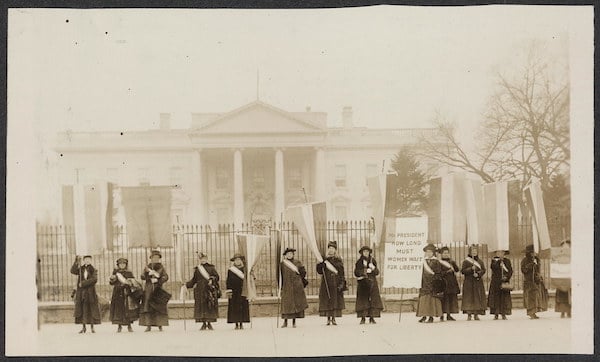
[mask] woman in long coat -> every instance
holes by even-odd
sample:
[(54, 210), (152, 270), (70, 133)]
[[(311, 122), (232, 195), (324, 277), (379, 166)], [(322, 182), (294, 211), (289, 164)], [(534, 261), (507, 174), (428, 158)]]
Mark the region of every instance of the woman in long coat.
[(346, 285), (343, 262), (341, 258), (337, 255), (337, 241), (332, 241), (328, 243), (327, 255), (324, 261), (316, 265), (317, 273), (322, 275), (319, 293), (319, 315), (323, 317), (327, 316), (327, 325), (337, 325), (335, 318), (342, 316), (342, 311), (345, 307), (344, 295), (344, 291), (347, 290)]
[(76, 324), (82, 324), (82, 328), (79, 333), (86, 333), (86, 324), (90, 324), (91, 332), (95, 334), (94, 325), (101, 323), (100, 309), (95, 288), (97, 281), (97, 270), (91, 264), (92, 257), (88, 255), (83, 257), (83, 265), (81, 265), (81, 258), (78, 256), (71, 268), (70, 273), (78, 276), (77, 283), (77, 287), (75, 293), (75, 306), (74, 315)]
[(442, 315), (442, 307), (440, 299), (434, 296), (438, 292), (434, 285), (434, 280), (442, 278), (441, 271), (441, 265), (434, 255), (436, 248), (433, 244), (428, 244), (423, 249), (425, 255), (422, 273), (422, 283), (419, 292), (419, 296), (417, 310), (417, 317), (422, 317), (419, 322), (433, 323), (433, 318), (438, 317)]
[(220, 278), (214, 265), (208, 263), (208, 259), (206, 254), (201, 252), (198, 256), (200, 264), (194, 268), (193, 278), (186, 283), (186, 288), (194, 288), (194, 297), (195, 301), (194, 308), (194, 317), (197, 323), (203, 322), (200, 330), (213, 330), (212, 323), (217, 321), (218, 315), (218, 299), (220, 295), (219, 287), (218, 283)]
[(376, 277), (379, 273), (379, 269), (375, 260), (371, 255), (373, 250), (367, 246), (363, 246), (359, 251), (361, 255), (355, 265), (354, 274), (357, 278), (357, 287), (356, 308), (357, 317), (361, 318), (360, 324), (365, 324), (365, 317), (369, 317), (369, 323), (376, 324), (374, 317), (380, 317), (381, 310), (383, 310), (383, 306)]
[(113, 289), (110, 306), (110, 319), (113, 324), (118, 324), (117, 332), (122, 332), (122, 326), (127, 326), (129, 332), (133, 332), (131, 323), (139, 318), (139, 302), (142, 295), (141, 290), (141, 284), (135, 280), (132, 272), (127, 270), (128, 260), (124, 258), (119, 258), (116, 263), (117, 267), (113, 272), (109, 279), (109, 284), (113, 285)]
[(502, 319), (507, 320), (506, 315), (511, 315), (512, 303), (510, 290), (501, 289), (502, 283), (509, 282), (513, 274), (513, 269), (510, 260), (504, 256), (508, 252), (503, 250), (498, 250), (495, 257), (491, 260), (490, 268), (492, 272), (489, 288), (488, 301), (488, 305), (490, 309), (490, 313), (494, 315), (494, 319), (497, 320), (499, 314), (502, 315)]
[(473, 315), (475, 320), (479, 320), (479, 315), (485, 315), (487, 307), (485, 290), (482, 278), (486, 271), (483, 261), (478, 256), (478, 246), (472, 244), (469, 248), (467, 257), (462, 264), (461, 272), (464, 276), (462, 302), (462, 307), (463, 313), (468, 315), (468, 320), (470, 320)]
[(547, 310), (547, 301), (548, 295), (540, 271), (540, 260), (535, 254), (533, 245), (528, 245), (526, 248), (526, 256), (521, 262), (521, 270), (523, 274), (523, 281), (524, 305), (527, 310), (527, 315), (532, 319), (540, 319), (535, 313)]
[(146, 326), (145, 332), (151, 331), (151, 326), (158, 326), (161, 332), (163, 326), (169, 325), (167, 305), (171, 295), (161, 287), (169, 278), (164, 266), (161, 262), (162, 254), (158, 251), (152, 251), (150, 258), (151, 262), (145, 267), (141, 279), (145, 281), (143, 302), (139, 320), (139, 325)]
[(450, 258), (449, 247), (443, 247), (439, 250), (441, 254), (440, 264), (442, 269), (441, 273), (445, 282), (445, 288), (443, 297), (441, 301), (442, 303), (442, 315), (439, 319), (444, 320), (443, 314), (446, 313), (446, 321), (456, 321), (451, 315), (451, 313), (459, 313), (458, 298), (460, 291), (459, 285), (457, 280), (456, 273), (460, 270), (456, 262)]
[(288, 327), (288, 319), (292, 319), (293, 327), (296, 328), (296, 318), (304, 318), (305, 311), (308, 307), (307, 299), (305, 294), (304, 287), (308, 284), (306, 280), (306, 270), (302, 263), (294, 258), (295, 249), (290, 248), (286, 248), (283, 254), (284, 258), (280, 265), (281, 275), (281, 311), (284, 321), (282, 328)]
[(244, 286), (245, 272), (244, 257), (240, 254), (236, 254), (230, 259), (234, 264), (229, 268), (226, 282), (226, 286), (229, 298), (228, 302), (227, 323), (235, 323), (235, 329), (243, 329), (243, 322), (250, 322), (249, 310), (249, 306), (247, 298), (244, 294), (243, 288)]

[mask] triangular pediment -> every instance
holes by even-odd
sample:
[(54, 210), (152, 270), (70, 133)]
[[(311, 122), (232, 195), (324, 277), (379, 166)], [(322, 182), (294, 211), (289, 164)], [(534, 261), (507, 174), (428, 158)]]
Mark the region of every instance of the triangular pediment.
[(321, 126), (308, 120), (301, 119), (285, 111), (267, 104), (259, 101), (256, 101), (227, 113), (223, 114), (200, 127), (199, 131), (203, 133), (285, 133), (322, 132), (325, 130)]

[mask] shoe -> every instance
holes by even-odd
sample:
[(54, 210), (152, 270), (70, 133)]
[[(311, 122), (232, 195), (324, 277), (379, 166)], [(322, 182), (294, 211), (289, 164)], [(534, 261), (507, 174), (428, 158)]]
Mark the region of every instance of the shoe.
[(475, 320), (479, 321), (480, 319), (478, 315), (476, 315), (474, 316), (474, 320)]
[(239, 324), (239, 328), (240, 330), (244, 329), (243, 326), (243, 324), (241, 323)]
[(440, 321), (443, 322), (444, 321), (444, 317), (443, 314), (440, 318)]
[(450, 315), (448, 315), (446, 320), (449, 321), (457, 321)]
[(204, 322), (200, 329), (201, 330), (206, 330), (207, 328), (206, 322), (205, 324)]
[(288, 323), (287, 320), (284, 320), (284, 322), (282, 326), (282, 328), (284, 328), (288, 327)]
[(369, 322), (371, 324), (376, 324), (376, 322), (374, 318), (372, 317), (370, 317)]
[(151, 330), (151, 326), (147, 326), (144, 332), (150, 332)]
[(91, 326), (90, 330), (91, 328), (91, 333), (95, 333), (94, 327), (92, 324)]
[(209, 324), (208, 322), (207, 327), (209, 330), (213, 330), (213, 328), (210, 322)]
[(337, 326), (337, 324), (335, 320), (336, 319), (331, 318), (333, 319), (331, 321), (332, 325)]
[(468, 315), (467, 321), (471, 321), (472, 320), (472, 316), (473, 315), (469, 314)]
[(81, 329), (78, 333), (81, 334), (86, 333), (86, 328), (85, 327)]
[(567, 313), (567, 318), (571, 318), (571, 313), (569, 313), (571, 312)]
[(292, 327), (295, 328), (296, 328), (296, 325), (295, 320), (292, 324)]
[(429, 318), (426, 323), (433, 323), (434, 322), (433, 317), (429, 317)]
[(117, 333), (121, 333), (122, 331), (122, 327), (123, 326), (119, 325), (117, 331)]
[(425, 317), (423, 317), (417, 322), (421, 323), (426, 322), (424, 321), (428, 318)]
[(237, 322), (234, 329), (237, 330), (239, 329), (239, 326)]
[(162, 326), (160, 326), (158, 327), (160, 332), (164, 331), (163, 330)]
[(331, 322), (328, 318), (326, 325), (327, 326), (331, 325)]
[(365, 324), (365, 319), (366, 318), (362, 317), (360, 323), (361, 324)]
[(502, 320), (507, 320), (507, 319), (506, 315), (502, 315)]
[(494, 320), (498, 320), (498, 315), (495, 315), (494, 318)]
[(539, 317), (535, 314), (533, 314), (529, 316), (531, 320), (532, 319), (539, 319)]
[(127, 327), (128, 331), (129, 332), (133, 332), (133, 329), (131, 325), (128, 325), (128, 329)]

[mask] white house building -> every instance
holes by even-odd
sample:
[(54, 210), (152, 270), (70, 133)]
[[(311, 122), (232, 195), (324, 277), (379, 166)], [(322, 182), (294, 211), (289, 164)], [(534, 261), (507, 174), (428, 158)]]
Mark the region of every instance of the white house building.
[[(241, 223), (257, 217), (278, 220), (285, 207), (302, 202), (327, 200), (329, 220), (364, 220), (372, 216), (366, 178), (382, 172), (383, 160), (386, 166), (403, 145), (418, 147), (419, 136), (437, 138), (436, 129), (371, 129), (353, 126), (351, 106), (342, 110), (343, 128), (327, 128), (326, 113), (312, 111), (308, 108), (303, 112), (288, 112), (260, 101), (256, 101), (226, 113), (192, 113), (190, 129), (170, 129), (170, 114), (160, 114), (160, 128), (152, 130), (131, 132), (67, 132), (59, 134), (55, 150), (59, 155), (59, 181), (62, 185), (111, 181), (121, 186), (156, 185), (172, 185), (172, 222), (196, 224)], [(445, 172), (434, 163), (424, 163), (424, 167)]]

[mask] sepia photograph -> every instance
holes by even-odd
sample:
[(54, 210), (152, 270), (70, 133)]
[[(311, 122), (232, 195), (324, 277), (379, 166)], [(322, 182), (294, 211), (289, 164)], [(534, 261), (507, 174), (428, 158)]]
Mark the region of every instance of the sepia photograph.
[(593, 6), (490, 6), (455, 7), (387, 6), (320, 9), (73, 9), (13, 8), (8, 10), (7, 58), (6, 317), (5, 343), (7, 356), (306, 357), (425, 354), (594, 354), (594, 299)]

